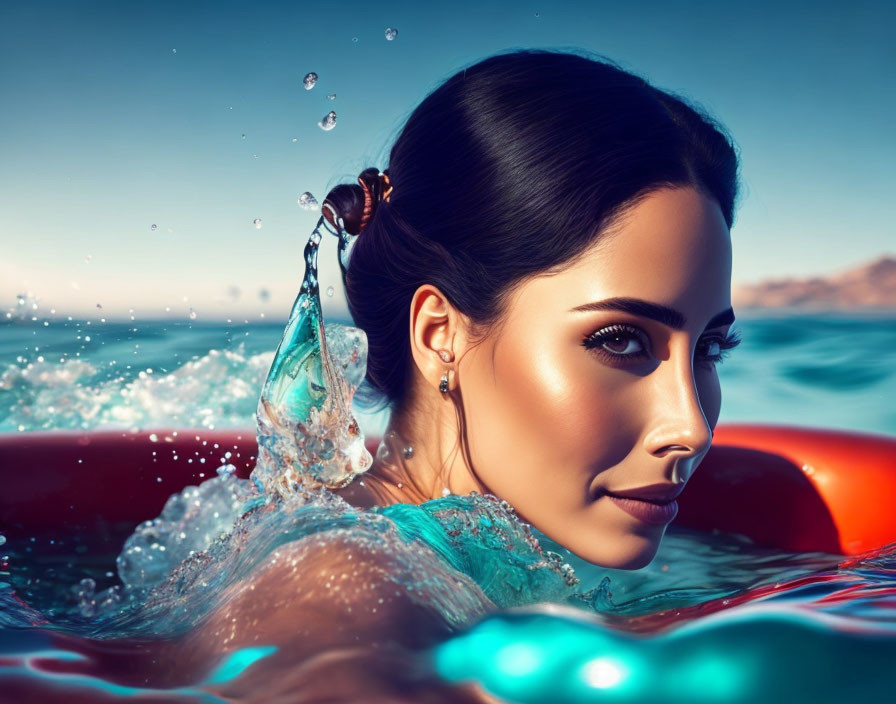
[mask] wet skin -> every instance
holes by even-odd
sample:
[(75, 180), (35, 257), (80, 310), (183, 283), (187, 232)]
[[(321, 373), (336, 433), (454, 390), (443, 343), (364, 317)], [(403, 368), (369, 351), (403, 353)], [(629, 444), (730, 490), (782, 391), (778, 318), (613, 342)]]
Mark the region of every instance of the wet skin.
[[(522, 518), (587, 561), (609, 567), (637, 569), (653, 559), (668, 523), (638, 519), (608, 495), (657, 484), (671, 490), (691, 476), (710, 447), (722, 400), (715, 362), (734, 316), (730, 312), (731, 238), (717, 202), (692, 187), (657, 190), (635, 205), (574, 262), (558, 272), (530, 278), (517, 287), (498, 327), (481, 339), (435, 286), (420, 286), (410, 308), (411, 345), (416, 368), (411, 402), (394, 413), (389, 425), (415, 447), (415, 456), (397, 466), (379, 461), (365, 478), (369, 496), (357, 486), (344, 494), (359, 503), (421, 502), (441, 495), (445, 486), (455, 493), (488, 492), (508, 501)], [(622, 310), (609, 307), (619, 299), (645, 301), (651, 306)], [(665, 321), (651, 318), (660, 306), (678, 312)], [(449, 370), (450, 394), (438, 393), (439, 379)], [(458, 419), (465, 419), (464, 443), (458, 443)], [(445, 363), (438, 351), (449, 350), (453, 361)]]

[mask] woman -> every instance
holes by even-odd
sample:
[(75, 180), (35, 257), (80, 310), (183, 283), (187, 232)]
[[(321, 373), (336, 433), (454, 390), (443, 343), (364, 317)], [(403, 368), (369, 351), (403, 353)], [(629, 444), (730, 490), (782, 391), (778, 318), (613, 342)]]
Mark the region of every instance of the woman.
[(675, 500), (709, 448), (721, 403), (716, 365), (737, 341), (732, 335), (730, 234), (737, 184), (737, 155), (722, 130), (685, 102), (606, 62), (568, 53), (531, 50), (496, 55), (460, 71), (431, 93), (411, 115), (391, 151), (387, 173), (368, 168), (355, 184), (334, 187), (321, 206), (325, 219), (354, 238), (343, 273), (350, 312), (368, 338), (367, 397), (391, 405), (390, 425), (371, 469), (337, 493), (350, 504), (387, 514), (405, 541), (390, 528), (359, 539), (350, 524), (278, 545), (248, 579), (232, 585), (204, 624), (176, 642), (128, 653), (125, 683), (167, 688), (204, 677), (220, 659), (261, 647), (239, 678), (206, 679), (204, 689), (236, 701), (487, 701), (483, 692), (440, 685), (413, 655), (496, 607), (548, 599), (574, 583), (520, 527), (484, 536), (476, 517), (492, 528), (502, 516), (485, 494), (506, 502), (519, 518), (590, 563), (634, 569), (650, 562), (676, 509)]
[[(709, 448), (721, 401), (716, 365), (738, 340), (730, 334), (731, 227), (737, 184), (737, 156), (723, 131), (684, 102), (607, 63), (565, 53), (522, 51), (494, 56), (456, 74), (425, 99), (409, 119), (391, 151), (388, 172), (377, 180), (375, 168), (363, 172), (358, 185), (337, 187), (327, 196), (322, 213), (359, 236), (343, 274), (350, 313), (369, 338), (367, 381), (392, 407), (386, 445), (366, 477), (341, 493), (357, 504), (420, 503), (447, 494), (490, 493), (508, 501), (522, 518), (587, 561), (611, 567), (638, 568), (650, 562), (676, 509), (675, 500)], [(364, 216), (364, 190), (375, 207)]]
[[(730, 233), (737, 187), (737, 156), (725, 133), (693, 107), (608, 63), (573, 54), (545, 51), (517, 51), (491, 57), (459, 72), (431, 93), (411, 115), (391, 150), (387, 172), (367, 168), (355, 184), (334, 187), (323, 203), (322, 214), (338, 232), (355, 235), (342, 269), (351, 317), (368, 337), (367, 398), (391, 406), (390, 424), (372, 468), (337, 493), (356, 507), (381, 507), (413, 536), (475, 581), (455, 587), (499, 606), (514, 602), (494, 582), (514, 582), (509, 568), (444, 544), (415, 526), (441, 513), (412, 514), (407, 505), (434, 506), (443, 495), (487, 494), (507, 502), (520, 518), (588, 562), (610, 567), (639, 568), (649, 563), (677, 509), (675, 499), (710, 447), (721, 401), (716, 365), (736, 343), (730, 299), (731, 253)], [(243, 590), (208, 626), (240, 643), (253, 638), (282, 644), (299, 660), (308, 649), (329, 654), (306, 662), (289, 691), (332, 693), (335, 681), (345, 688), (344, 696), (423, 697), (486, 698), (482, 692), (443, 691), (402, 664), (404, 655), (452, 631), (439, 608), (415, 598), (412, 585), (424, 568), (410, 569), (387, 546), (353, 542), (346, 537), (310, 548), (297, 542), (263, 571), (251, 594)], [(384, 662), (371, 662), (370, 649), (340, 650), (361, 642), (398, 647)], [(247, 681), (248, 688), (271, 686), (261, 667)], [(464, 531), (463, 525), (444, 525), (449, 536)], [(293, 624), (301, 624), (303, 637), (291, 636)]]

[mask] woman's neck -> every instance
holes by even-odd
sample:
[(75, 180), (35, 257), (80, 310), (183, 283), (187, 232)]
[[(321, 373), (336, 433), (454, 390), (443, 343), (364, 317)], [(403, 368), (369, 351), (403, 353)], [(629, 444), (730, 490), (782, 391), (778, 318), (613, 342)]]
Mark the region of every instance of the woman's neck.
[(385, 505), (396, 503), (418, 504), (450, 494), (468, 494), (472, 491), (486, 493), (487, 489), (476, 479), (460, 449), (457, 416), (454, 403), (438, 396), (414, 407), (394, 410), (371, 467), (357, 482), (371, 493), (376, 504)]

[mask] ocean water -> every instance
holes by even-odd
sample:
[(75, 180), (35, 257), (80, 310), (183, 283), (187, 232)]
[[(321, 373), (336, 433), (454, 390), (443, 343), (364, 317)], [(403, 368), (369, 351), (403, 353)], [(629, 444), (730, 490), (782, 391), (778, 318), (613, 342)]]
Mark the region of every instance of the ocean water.
[[(893, 684), (888, 668), (896, 654), (896, 545), (853, 558), (819, 553), (786, 553), (756, 546), (737, 536), (703, 534), (673, 526), (651, 566), (635, 571), (608, 570), (584, 563), (514, 517), (511, 508), (487, 497), (448, 497), (417, 507), (399, 505), (367, 513), (355, 511), (303, 483), (303, 474), (340, 482), (331, 467), (363, 469), (365, 460), (350, 429), (352, 407), (325, 405), (334, 398), (348, 400), (363, 371), (363, 346), (348, 328), (327, 322), (330, 354), (318, 354), (323, 322), (295, 307), (289, 321), (67, 320), (36, 312), (0, 321), (0, 433), (59, 429), (240, 428), (258, 432), (262, 449), (255, 481), (237, 479), (225, 467), (211, 480), (173, 496), (160, 518), (136, 531), (119, 554), (48, 553), (37, 543), (0, 544), (0, 701), (15, 701), (29, 691), (66, 698), (217, 701), (241, 682), (265, 682), (251, 691), (257, 696), (283, 694), (269, 683), (282, 680), (301, 658), (284, 661), (274, 645), (248, 645), (231, 652), (201, 677), (168, 683), (148, 670), (142, 681), (101, 655), (96, 642), (115, 643), (124, 659), (135, 656), (123, 642), (190, 637), (238, 586), (289, 545), (301, 545), (337, 529), (359, 551), (389, 548), (391, 577), (428, 605), (435, 604), (452, 633), (425, 655), (445, 683), (471, 681), (509, 702), (650, 701), (691, 702), (882, 700)], [(739, 421), (806, 425), (896, 434), (896, 315), (751, 315), (741, 315), (736, 324), (744, 341), (719, 368), (724, 398), (721, 423)], [(276, 414), (284, 409), (326, 409), (331, 425), (309, 423), (303, 432), (318, 439), (313, 448), (283, 431), (295, 421)], [(353, 409), (364, 433), (378, 435), (387, 418)], [(303, 470), (297, 474), (286, 467), (299, 453)], [(275, 410), (261, 411), (261, 389)]]
[[(0, 320), (0, 433), (58, 428), (146, 427), (163, 425), (212, 428), (253, 427), (258, 394), (287, 321), (202, 322), (193, 320), (138, 320), (130, 321), (70, 320), (40, 315), (37, 320)], [(734, 328), (740, 330), (744, 341), (718, 369), (724, 396), (720, 422), (767, 422), (896, 434), (896, 312), (891, 315), (802, 314), (784, 315), (740, 314)], [(378, 435), (386, 423), (384, 414), (367, 414), (357, 410), (363, 428)]]

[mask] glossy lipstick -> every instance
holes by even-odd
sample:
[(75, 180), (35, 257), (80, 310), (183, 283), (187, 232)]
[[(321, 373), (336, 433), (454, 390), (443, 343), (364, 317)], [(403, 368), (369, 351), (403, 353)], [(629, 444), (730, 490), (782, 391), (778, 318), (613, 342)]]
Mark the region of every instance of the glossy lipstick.
[(620, 508), (636, 518), (646, 523), (656, 525), (664, 525), (672, 521), (678, 513), (678, 504), (674, 499), (665, 503), (660, 503), (636, 498), (616, 496), (611, 494), (605, 496)]

